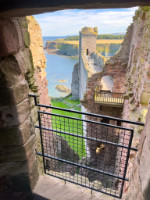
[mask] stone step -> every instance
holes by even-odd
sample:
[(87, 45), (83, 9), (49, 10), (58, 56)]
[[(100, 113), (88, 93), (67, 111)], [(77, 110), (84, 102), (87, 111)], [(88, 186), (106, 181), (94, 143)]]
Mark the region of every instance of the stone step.
[(91, 190), (74, 184), (68, 182), (67, 181), (65, 185), (65, 181), (61, 180), (57, 178), (51, 177), (53, 176), (43, 175), (45, 176), (40, 176), (39, 180), (34, 190), (34, 196), (33, 200), (115, 200), (115, 198), (108, 196), (98, 192), (93, 191), (91, 196)]

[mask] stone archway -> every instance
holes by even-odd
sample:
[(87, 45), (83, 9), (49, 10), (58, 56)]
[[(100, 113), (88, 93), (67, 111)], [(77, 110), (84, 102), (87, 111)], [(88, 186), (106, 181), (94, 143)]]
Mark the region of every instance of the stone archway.
[[(36, 183), (36, 179), (31, 183), (28, 175), (38, 177), (36, 169), (36, 159), (34, 146), (35, 144), (35, 135), (33, 135), (34, 130), (31, 129), (30, 122), (25, 119), (30, 118), (29, 114), (35, 111), (31, 111), (27, 97), (29, 93), (25, 75), (28, 69), (25, 68), (25, 66), (32, 69), (32, 64), (30, 52), (28, 50), (29, 42), (28, 33), (25, 31), (27, 23), (19, 24), (20, 19), (11, 17), (19, 17), (34, 14), (47, 12), (57, 10), (73, 8), (108, 8), (127, 7), (143, 5), (144, 6), (150, 5), (149, 1), (133, 0), (134, 1), (126, 0), (121, 1), (116, 0), (112, 1), (112, 0), (103, 1), (94, 0), (91, 4), (91, 1), (70, 1), (66, 0), (51, 2), (53, 1), (40, 1), (42, 0), (32, 1), (28, 0), (24, 1), (17, 0), (13, 1), (3, 0), (0, 3), (0, 53), (0, 91), (3, 97), (0, 100), (1, 109), (0, 118), (1, 150), (2, 148), (1, 163), (2, 170), (6, 171), (10, 176), (12, 168), (14, 175), (10, 177), (4, 176), (5, 187), (12, 179), (12, 183), (16, 183), (16, 187), (20, 189), (20, 181), (25, 183), (29, 192)], [(143, 183), (142, 192), (148, 196), (149, 190), (149, 180), (147, 176), (146, 182)], [(139, 177), (138, 170), (142, 171), (141, 177), (145, 177), (143, 172), (144, 168), (139, 162), (136, 166), (136, 176)], [(147, 161), (144, 156), (147, 150), (142, 151), (142, 146), (139, 153), (143, 155), (142, 160), (147, 169)], [(147, 119), (145, 130), (143, 133), (143, 138), (146, 134), (149, 138), (148, 132), (149, 122)], [(21, 49), (25, 54), (21, 54), (18, 58), (18, 53)], [(17, 113), (17, 117), (14, 121), (13, 113)], [(31, 75), (29, 83), (32, 87), (32, 76)], [(15, 131), (15, 135), (11, 139), (13, 131)], [(145, 139), (143, 139), (142, 144), (147, 143)], [(20, 161), (18, 168), (18, 159), (25, 159)], [(21, 147), (16, 149), (16, 143)], [(16, 125), (11, 128), (12, 122)], [(10, 152), (12, 157), (7, 157)], [(11, 69), (14, 73), (9, 74)], [(26, 126), (23, 124), (19, 124), (26, 122)], [(12, 147), (10, 148), (8, 152), (8, 146)], [(14, 83), (10, 84), (13, 79)], [(33, 90), (37, 90), (33, 86)], [(18, 171), (18, 175), (14, 173)], [(6, 32), (10, 33), (7, 36)], [(28, 60), (28, 63), (24, 62)], [(27, 142), (27, 138), (30, 140)], [(7, 159), (7, 165), (5, 162)], [(12, 160), (13, 162), (13, 167), (12, 166)]]

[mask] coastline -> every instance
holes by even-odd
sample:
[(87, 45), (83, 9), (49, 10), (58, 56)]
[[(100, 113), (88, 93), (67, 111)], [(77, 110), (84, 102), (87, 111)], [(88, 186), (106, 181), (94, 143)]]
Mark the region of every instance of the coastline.
[(59, 49), (44, 49), (44, 52), (48, 54), (52, 54), (61, 55), (58, 53)]
[(72, 55), (73, 56), (66, 55), (59, 53), (59, 49), (44, 49), (44, 53), (46, 54), (50, 54), (62, 56), (69, 57), (74, 59), (78, 59), (79, 57), (79, 55), (74, 56)]

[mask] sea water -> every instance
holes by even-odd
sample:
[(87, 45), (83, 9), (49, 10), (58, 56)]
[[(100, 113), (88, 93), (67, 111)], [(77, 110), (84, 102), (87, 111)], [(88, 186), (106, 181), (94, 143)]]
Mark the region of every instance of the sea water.
[[(62, 97), (66, 96), (66, 93), (60, 92), (55, 88), (57, 84), (58, 85), (64, 85), (69, 89), (71, 89), (72, 75), (73, 70), (74, 66), (78, 61), (78, 59), (77, 58), (73, 58), (68, 56), (64, 56), (53, 54), (49, 54), (45, 53), (47, 61), (46, 65), (46, 69), (47, 77), (46, 75), (48, 82), (48, 88), (49, 96), (54, 97)], [(60, 80), (64, 80), (66, 82), (59, 82)]]

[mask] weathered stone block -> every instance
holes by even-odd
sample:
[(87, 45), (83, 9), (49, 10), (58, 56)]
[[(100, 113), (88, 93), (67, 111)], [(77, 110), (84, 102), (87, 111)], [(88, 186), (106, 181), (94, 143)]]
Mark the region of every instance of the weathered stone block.
[(25, 49), (19, 52), (19, 53), (15, 55), (15, 57), (17, 61), (19, 66), (21, 66), (22, 70), (23, 68), (25, 73), (29, 72), (33, 73), (34, 69), (32, 57), (31, 51), (29, 49)]
[(150, 195), (150, 189), (149, 191), (150, 185), (150, 169), (149, 171), (150, 167), (150, 158), (146, 155), (150, 155), (150, 149), (148, 147), (147, 141), (145, 141), (143, 148), (143, 150), (140, 162), (140, 178), (142, 186), (142, 191), (145, 198), (145, 199), (149, 199)]
[(0, 153), (0, 164), (7, 162), (25, 161), (29, 160), (32, 155), (35, 154), (35, 135), (32, 135), (28, 141), (22, 146), (21, 145), (19, 146), (9, 146), (1, 148), (3, 150)]
[(24, 79), (24, 72), (23, 68), (20, 68), (23, 66), (19, 66), (18, 62), (14, 56), (10, 56), (5, 58), (0, 62), (0, 87), (7, 87), (11, 86), (20, 82)]
[(0, 36), (1, 34), (0, 41), (0, 57), (5, 56), (6, 56), (17, 53), (20, 49), (22, 45), (21, 40), (21, 33), (18, 27), (17, 28), (17, 24), (14, 23), (13, 20), (7, 19), (5, 20), (0, 20)]
[(9, 127), (18, 126), (20, 125), (27, 120), (28, 117), (30, 113), (30, 108), (28, 99), (25, 100), (16, 106), (12, 106), (8, 107), (9, 106), (3, 107), (1, 108), (0, 113), (1, 118), (0, 119), (0, 128)]
[(0, 131), (0, 146), (2, 147), (6, 146), (21, 145), (25, 144), (31, 135), (30, 125), (30, 121), (28, 120), (26, 120), (22, 125), (18, 127), (8, 128), (1, 128)]
[(140, 99), (140, 103), (146, 105), (148, 105), (150, 98), (150, 93), (146, 92), (142, 92)]
[(36, 124), (36, 123), (38, 119), (38, 109), (39, 111), (38, 107), (34, 106), (36, 107), (32, 108), (31, 113), (32, 123), (35, 124)]
[[(18, 174), (24, 173), (28, 173), (31, 177), (32, 176), (33, 170), (37, 168), (37, 159), (35, 155), (36, 154), (32, 154), (28, 160), (22, 161), (16, 160), (18, 161), (8, 161), (1, 164), (0, 165), (0, 175), (2, 176), (6, 175), (6, 174), (10, 176), (14, 176)], [(43, 165), (43, 159), (41, 162), (41, 165)]]
[(29, 89), (28, 85), (26, 81), (27, 80), (24, 80), (19, 83), (10, 87), (11, 88), (0, 87), (0, 92), (1, 96), (0, 101), (0, 105), (7, 106), (19, 104), (20, 102), (24, 100), (28, 97)]

